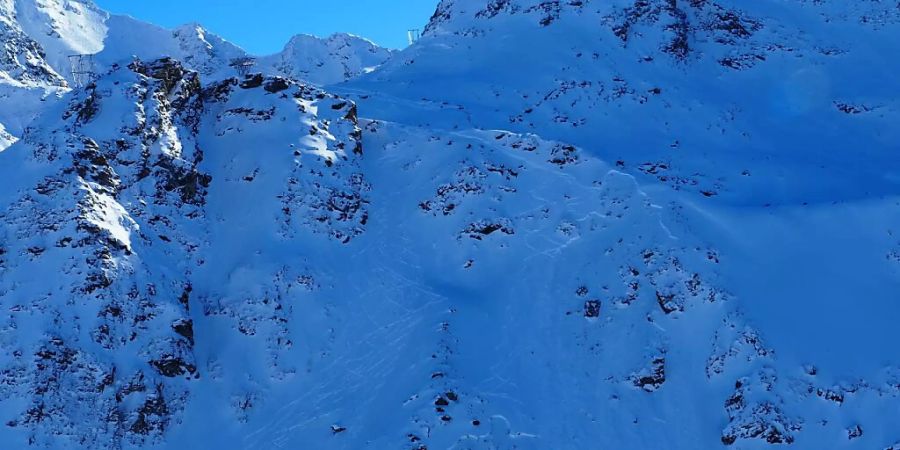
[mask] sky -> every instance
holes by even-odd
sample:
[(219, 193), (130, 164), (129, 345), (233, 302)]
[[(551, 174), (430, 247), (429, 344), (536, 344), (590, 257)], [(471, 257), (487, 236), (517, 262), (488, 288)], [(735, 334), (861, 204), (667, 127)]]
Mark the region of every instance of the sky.
[(407, 46), (407, 29), (423, 28), (434, 11), (438, 0), (94, 0), (98, 5), (112, 13), (130, 15), (138, 19), (169, 28), (188, 23), (198, 22), (210, 31), (238, 45), (253, 54), (261, 55), (279, 52), (293, 35), (305, 33), (324, 37), (336, 32), (347, 32), (368, 38), (385, 47), (400, 48)]

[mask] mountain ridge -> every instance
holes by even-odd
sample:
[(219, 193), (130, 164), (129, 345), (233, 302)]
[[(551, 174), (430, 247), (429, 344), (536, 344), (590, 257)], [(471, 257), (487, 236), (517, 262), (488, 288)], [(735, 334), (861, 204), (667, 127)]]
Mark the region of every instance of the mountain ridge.
[[(37, 2), (30, 0), (4, 0), (0, 13), (0, 32), (5, 33), (9, 51), (22, 52), (18, 56), (8, 52), (5, 62), (0, 61), (0, 95), (19, 106), (18, 111), (0, 111), (0, 121), (9, 133), (20, 137), (27, 124), (43, 106), (41, 102), (57, 98), (69, 89), (74, 81), (69, 56), (83, 54), (95, 56), (86, 68), (101, 73), (114, 64), (127, 64), (135, 57), (152, 60), (164, 57), (176, 57), (208, 79), (223, 79), (236, 75), (236, 70), (228, 64), (235, 58), (252, 57), (248, 53), (197, 24), (186, 24), (170, 30), (126, 16), (112, 15), (100, 9), (90, 0), (57, 0)], [(391, 52), (362, 38), (337, 34), (328, 38), (295, 36), (282, 52), (253, 58), (257, 61), (255, 69), (269, 74), (299, 78), (318, 85), (326, 85), (342, 82), (382, 63), (391, 56)]]
[[(67, 449), (294, 448), (348, 449), (821, 448), (894, 449), (900, 443), (896, 425), (900, 396), (900, 351), (888, 344), (900, 314), (900, 174), (896, 173), (898, 81), (889, 74), (900, 26), (893, 2), (652, 0), (625, 1), (442, 0), (421, 40), (370, 72), (326, 88), (263, 72), (233, 78), (215, 39), (193, 24), (178, 29), (189, 48), (149, 49), (143, 57), (110, 63), (94, 83), (47, 104), (40, 116), (0, 158), (7, 194), (0, 198), (0, 338), (0, 440), (25, 448)], [(339, 55), (326, 66), (340, 76), (368, 64), (349, 62)]]

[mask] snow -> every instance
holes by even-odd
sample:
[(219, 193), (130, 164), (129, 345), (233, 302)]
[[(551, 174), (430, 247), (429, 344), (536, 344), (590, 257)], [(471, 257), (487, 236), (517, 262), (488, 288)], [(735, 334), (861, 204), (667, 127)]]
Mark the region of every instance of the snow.
[(14, 0), (16, 4), (17, 20), (25, 32), (39, 43), (47, 54), (46, 61), (61, 74), (68, 77), (69, 55), (78, 54), (94, 54), (103, 49), (107, 30), (105, 22), (110, 15), (96, 6), (89, 0)]
[(1, 152), (16, 142), (18, 139), (14, 136), (8, 133), (2, 123), (0, 123), (0, 152)]
[(298, 35), (292, 38), (280, 53), (260, 58), (258, 65), (268, 71), (319, 85), (329, 85), (343, 82), (372, 71), (391, 57), (393, 52), (381, 47), (366, 39), (349, 34), (339, 33), (324, 39), (309, 35)]
[(256, 59), (262, 74), (232, 79), (228, 62), (244, 52), (193, 23), (170, 31), (117, 15), (105, 19), (108, 43), (97, 57), (105, 68), (97, 84), (45, 103), (29, 132), (0, 155), (0, 306), (0, 345), (0, 441), (52, 449), (314, 448), (319, 449), (712, 448), (887, 448), (900, 440), (900, 351), (888, 344), (900, 315), (900, 183), (895, 70), (886, 54), (897, 53), (900, 12), (879, 2), (745, 2), (444, 0), (419, 42), (391, 55), (354, 36), (296, 37), (281, 54)]
[[(163, 57), (174, 57), (200, 73), (207, 82), (237, 75), (230, 63), (233, 59), (251, 56), (237, 46), (210, 32), (198, 24), (187, 24), (170, 30), (126, 16), (111, 15), (87, 0), (3, 0), (0, 4), (0, 34), (18, 53), (8, 55), (13, 61), (0, 60), (0, 120), (13, 135), (22, 135), (24, 129), (44, 106), (42, 102), (65, 93), (74, 81), (69, 56), (80, 54), (95, 55), (93, 71), (100, 75), (115, 65), (126, 65), (136, 58), (151, 60)], [(293, 38), (283, 52), (257, 58), (256, 70), (269, 74), (287, 76), (320, 85), (339, 83), (373, 70), (389, 58), (393, 53), (363, 38), (347, 34), (336, 34), (326, 39), (303, 35)]]

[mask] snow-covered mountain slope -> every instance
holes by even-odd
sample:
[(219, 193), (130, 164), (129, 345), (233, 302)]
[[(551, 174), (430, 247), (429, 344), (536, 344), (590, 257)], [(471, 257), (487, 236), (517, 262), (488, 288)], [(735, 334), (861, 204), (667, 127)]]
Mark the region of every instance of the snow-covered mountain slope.
[(99, 8), (91, 0), (5, 0), (15, 2), (18, 22), (24, 31), (39, 44), (46, 54), (47, 63), (65, 77), (69, 76), (69, 65), (68, 56), (75, 54), (93, 54), (99, 52), (104, 46), (104, 39), (106, 35), (106, 21), (110, 15)]
[(19, 87), (54, 86), (62, 84), (62, 79), (44, 59), (46, 54), (41, 45), (25, 33), (18, 21), (17, 6), (12, 0), (3, 0), (0, 4), (0, 36), (4, 45), (4, 50), (0, 64), (0, 81), (4, 85), (13, 85)]
[(97, 55), (98, 66), (105, 67), (136, 57), (146, 60), (152, 60), (164, 57), (176, 58), (192, 70), (196, 71), (206, 80), (215, 80), (236, 76), (235, 70), (228, 66), (232, 59), (248, 56), (243, 50), (231, 43), (209, 32), (199, 25), (195, 24), (185, 25), (174, 30), (170, 30), (125, 16), (112, 16), (107, 23), (109, 29), (104, 50)]
[(378, 46), (370, 41), (353, 35), (345, 34), (335, 34), (325, 39), (307, 35), (298, 35), (291, 39), (280, 53), (260, 58), (259, 65), (263, 70), (299, 80), (304, 80), (319, 85), (329, 85), (344, 82), (370, 72), (387, 61), (392, 55), (392, 51)]
[[(121, 64), (85, 91), (74, 92), (0, 156), (6, 195), (0, 199), (0, 340), (0, 441), (18, 448), (86, 449), (283, 448), (346, 449), (768, 449), (900, 449), (900, 350), (890, 345), (900, 313), (900, 176), (897, 172), (897, 84), (886, 57), (898, 47), (898, 12), (892, 2), (676, 0), (444, 0), (420, 41), (362, 79), (330, 87), (338, 96), (281, 78), (257, 76), (213, 82), (169, 59)], [(222, 59), (204, 59), (214, 72)]]
[[(21, 135), (25, 127), (44, 106), (44, 102), (65, 93), (73, 82), (71, 55), (87, 54), (96, 56), (92, 62), (94, 71), (100, 73), (115, 64), (128, 64), (135, 56), (149, 61), (169, 56), (178, 59), (188, 68), (197, 72), (206, 80), (218, 80), (234, 76), (238, 73), (230, 64), (233, 59), (250, 56), (245, 51), (196, 24), (190, 24), (169, 30), (125, 16), (110, 15), (88, 0), (0, 0), (0, 34), (5, 50), (0, 56), (0, 120), (13, 135)], [(299, 36), (291, 41), (281, 53), (260, 58), (255, 70), (270, 74), (305, 80), (320, 85), (343, 82), (378, 66), (390, 57), (391, 51), (381, 48), (362, 38), (341, 34), (325, 39), (308, 36)]]
[[(159, 443), (170, 428), (176, 428), (198, 385), (227, 383), (229, 388), (287, 377), (296, 367), (277, 362), (292, 346), (285, 318), (294, 306), (282, 301), (289, 292), (306, 290), (306, 264), (299, 259), (331, 241), (347, 243), (361, 232), (367, 219), (366, 181), (356, 168), (362, 150), (353, 104), (281, 78), (228, 79), (202, 88), (198, 76), (170, 59), (118, 67), (94, 86), (69, 98), (68, 103), (45, 113), (22, 141), (0, 155), (3, 181), (1, 297), (4, 305), (2, 375), (3, 442), (16, 448), (31, 446), (54, 448), (111, 448)], [(260, 359), (251, 366), (242, 366), (241, 358), (215, 356), (228, 350), (229, 339)], [(271, 253), (281, 247), (282, 258)]]
[(10, 133), (20, 134), (25, 126), (41, 108), (44, 99), (58, 94), (64, 90), (66, 83), (62, 75), (47, 61), (48, 55), (41, 43), (26, 32), (28, 21), (32, 16), (38, 14), (38, 10), (26, 8), (30, 3), (18, 0), (1, 0), (0, 5), (0, 40), (3, 46), (0, 56), (0, 136), (0, 149), (4, 149), (11, 140)]
[[(567, 2), (448, 0), (442, 2), (419, 43), (358, 85), (361, 90), (374, 93), (371, 107), (390, 111), (392, 120), (446, 127), (474, 126), (531, 132), (581, 145), (607, 160), (621, 160), (634, 171), (652, 170), (668, 184), (746, 204), (797, 204), (865, 197), (859, 186), (874, 193), (887, 193), (897, 188), (897, 171), (885, 176), (884, 167), (891, 167), (900, 133), (896, 127), (898, 82), (889, 56), (900, 51), (897, 36), (900, 18), (895, 2), (783, 1), (740, 2), (728, 0), (687, 2), (631, 0)], [(391, 109), (399, 97), (413, 105), (426, 101), (459, 111), (453, 121), (441, 124), (411, 108)], [(717, 163), (723, 158), (734, 159), (740, 170), (724, 174)], [(717, 176), (705, 179), (694, 175), (716, 172)]]

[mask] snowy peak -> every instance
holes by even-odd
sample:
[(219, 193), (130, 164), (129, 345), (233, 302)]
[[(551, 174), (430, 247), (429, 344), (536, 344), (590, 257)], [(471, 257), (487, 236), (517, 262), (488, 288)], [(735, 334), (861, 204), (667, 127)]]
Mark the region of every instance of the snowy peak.
[(260, 65), (284, 76), (306, 81), (319, 85), (327, 85), (343, 82), (369, 72), (387, 61), (392, 55), (392, 51), (378, 46), (370, 41), (353, 35), (340, 33), (324, 39), (309, 35), (298, 35), (292, 38), (280, 53), (259, 59)]
[(135, 57), (147, 60), (169, 57), (179, 60), (188, 68), (199, 73), (205, 80), (224, 79), (235, 75), (235, 71), (227, 66), (233, 58), (247, 56), (243, 50), (196, 24), (189, 24), (170, 30), (125, 16), (113, 16), (107, 21), (108, 31), (103, 50), (96, 58), (101, 69), (122, 62), (126, 63)]
[(12, 78), (23, 83), (42, 83), (52, 85), (62, 85), (60, 79), (69, 77), (69, 56), (75, 54), (92, 54), (101, 50), (106, 33), (105, 22), (109, 16), (89, 1), (71, 0), (3, 0), (0, 4), (0, 32), (5, 33), (6, 60), (9, 61), (13, 54), (19, 54), (20, 63), (34, 68), (28, 73), (12, 73)]
[(294, 36), (281, 53), (260, 57), (253, 57), (240, 48), (197, 24), (186, 24), (171, 31), (127, 17), (112, 16), (108, 22), (109, 32), (104, 50), (98, 57), (104, 67), (137, 56), (144, 59), (151, 59), (169, 56), (180, 60), (188, 67), (198, 72), (207, 80), (227, 78), (238, 74), (231, 64), (235, 59), (250, 58), (255, 70), (321, 85), (339, 83), (368, 72), (385, 62), (392, 55), (391, 51), (380, 47), (365, 39), (346, 34), (337, 34), (325, 39), (307, 35)]

